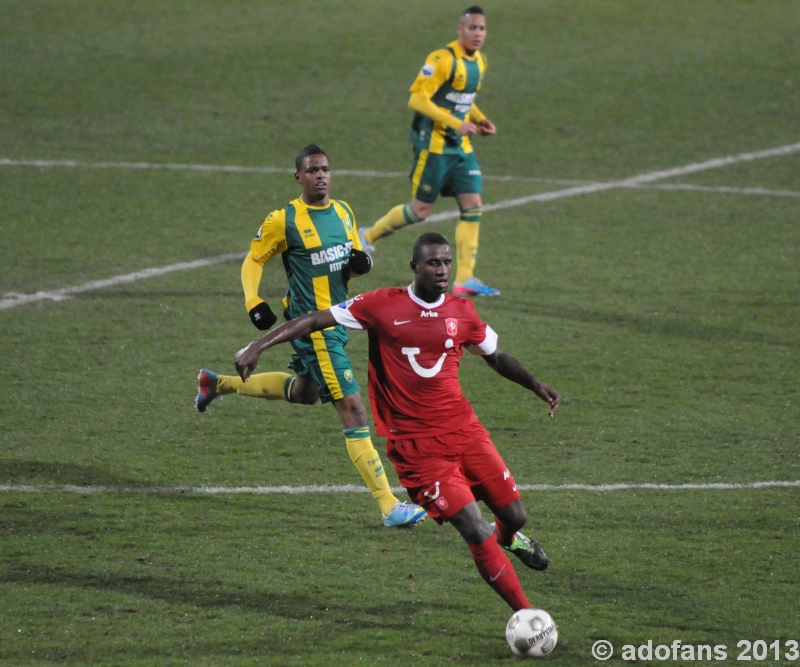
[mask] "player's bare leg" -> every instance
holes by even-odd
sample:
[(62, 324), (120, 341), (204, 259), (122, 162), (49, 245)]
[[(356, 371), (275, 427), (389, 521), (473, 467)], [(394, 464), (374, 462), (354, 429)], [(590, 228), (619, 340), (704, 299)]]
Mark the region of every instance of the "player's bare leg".
[(492, 508), (495, 516), (495, 523), (494, 528), (498, 542), (502, 547), (516, 556), (527, 566), (536, 570), (545, 570), (549, 564), (549, 560), (545, 552), (535, 539), (527, 537), (520, 531), (527, 521), (527, 516), (522, 500), (517, 500), (500, 508)]
[[(304, 376), (293, 376), (289, 381), (284, 391), (288, 398), (289, 402), (306, 405), (311, 405), (316, 404), (319, 400), (319, 394), (317, 385), (310, 377)], [(253, 377), (251, 375), (251, 383)]]
[(333, 402), (343, 424), (347, 450), (351, 460), (367, 485), (380, 508), (385, 526), (397, 527), (414, 525), (425, 518), (426, 514), (419, 506), (399, 501), (392, 492), (380, 457), (371, 440), (366, 411), (360, 398), (360, 394), (356, 392)]
[(498, 544), (494, 530), (484, 517), (475, 501), (469, 503), (448, 520), (458, 531), (467, 544), (477, 568), (483, 579), (514, 611), (531, 607), (522, 588), (512, 564)]

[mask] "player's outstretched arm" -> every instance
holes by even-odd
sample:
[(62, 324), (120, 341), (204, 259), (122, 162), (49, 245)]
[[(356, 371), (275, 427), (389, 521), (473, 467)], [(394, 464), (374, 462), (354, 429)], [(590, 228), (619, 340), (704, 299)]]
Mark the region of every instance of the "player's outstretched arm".
[(247, 381), (256, 367), (261, 353), (273, 346), (285, 342), (290, 341), (337, 324), (329, 309), (304, 315), (283, 324), (260, 338), (253, 341), (235, 355), (234, 362), (237, 372), (243, 381)]
[(540, 382), (513, 356), (497, 348), (494, 353), (482, 356), (487, 364), (500, 375), (532, 391), (542, 400), (552, 406), (548, 414), (552, 418), (560, 403), (561, 397), (556, 390)]

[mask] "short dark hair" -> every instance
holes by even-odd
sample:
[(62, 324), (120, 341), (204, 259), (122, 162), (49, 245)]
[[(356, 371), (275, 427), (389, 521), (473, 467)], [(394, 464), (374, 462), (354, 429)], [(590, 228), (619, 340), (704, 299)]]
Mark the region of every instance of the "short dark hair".
[(295, 162), (297, 172), (300, 172), (305, 158), (312, 155), (316, 155), (320, 154), (328, 157), (324, 150), (317, 145), (313, 143), (304, 147), (296, 157)]
[(481, 6), (474, 5), (465, 9), (462, 13), (460, 18), (462, 19), (468, 15), (475, 14), (484, 15), (484, 12)]
[(412, 259), (413, 262), (418, 263), (422, 258), (422, 248), (433, 245), (449, 245), (449, 243), (445, 237), (436, 232), (427, 232), (420, 235), (413, 246)]

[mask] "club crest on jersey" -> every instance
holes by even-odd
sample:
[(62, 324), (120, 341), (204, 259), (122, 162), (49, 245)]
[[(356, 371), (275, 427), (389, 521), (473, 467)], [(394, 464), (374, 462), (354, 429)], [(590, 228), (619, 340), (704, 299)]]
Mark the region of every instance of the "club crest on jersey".
[(353, 227), (353, 223), (349, 216), (345, 215), (341, 220), (343, 225), (348, 233), (352, 233)]
[(454, 337), (457, 335), (458, 325), (458, 320), (455, 318), (446, 318), (445, 321), (446, 327), (446, 331), (449, 336)]
[(434, 65), (430, 64), (426, 64), (422, 67), (421, 72), (421, 73), (425, 78), (432, 76), (435, 70)]

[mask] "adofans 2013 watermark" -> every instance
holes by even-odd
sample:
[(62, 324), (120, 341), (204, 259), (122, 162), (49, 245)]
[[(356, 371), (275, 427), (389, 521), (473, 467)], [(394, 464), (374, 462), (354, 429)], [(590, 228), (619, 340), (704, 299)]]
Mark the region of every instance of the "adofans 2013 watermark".
[[(678, 639), (668, 644), (656, 644), (651, 640), (637, 646), (628, 643), (622, 647), (620, 656), (623, 660), (692, 661), (725, 661), (730, 657), (738, 661), (751, 661), (778, 660), (794, 661), (800, 658), (799, 643), (795, 640), (775, 640), (770, 643), (764, 640), (742, 640), (736, 643), (737, 651), (729, 650), (725, 644), (685, 644)], [(591, 651), (594, 658), (600, 661), (606, 661), (614, 655), (614, 646), (607, 640), (598, 640), (593, 645)]]

